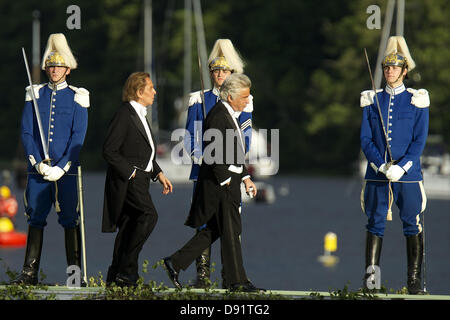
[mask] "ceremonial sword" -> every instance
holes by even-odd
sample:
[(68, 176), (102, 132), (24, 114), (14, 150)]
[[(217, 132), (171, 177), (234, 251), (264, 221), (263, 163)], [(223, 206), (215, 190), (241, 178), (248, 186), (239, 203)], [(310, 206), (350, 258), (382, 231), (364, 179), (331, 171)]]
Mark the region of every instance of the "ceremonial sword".
[(198, 57), (198, 61), (200, 77), (201, 91), (202, 106), (204, 121), (206, 118), (206, 109), (205, 104), (204, 89), (204, 85), (202, 69), (200, 55), (199, 47), (197, 45)]
[(381, 122), (382, 127), (386, 142), (387, 149), (389, 156), (391, 160), (386, 166), (387, 166), (387, 168), (394, 163), (394, 161), (389, 143), (388, 137), (387, 133), (382, 114), (377, 94), (370, 66), (368, 55), (366, 49), (364, 47), (364, 51), (368, 69), (369, 71), (370, 78), (375, 97), (377, 107)]
[[(201, 95), (202, 105), (203, 121), (207, 120), (206, 119), (206, 110), (204, 92), (204, 85), (202, 69), (201, 61), (200, 56), (200, 49), (197, 40), (197, 48), (198, 62), (200, 78), (201, 91), (200, 93)], [(194, 132), (194, 138), (196, 138), (198, 144), (202, 143), (199, 140), (199, 134), (201, 133)], [(201, 144), (201, 149), (203, 149), (203, 147)]]
[(79, 205), (80, 213), (80, 220), (81, 242), (82, 247), (83, 269), (83, 278), (86, 284), (86, 286), (89, 286), (87, 276), (87, 269), (86, 264), (87, 266), (86, 257), (86, 248), (85, 231), (84, 212), (83, 189), (81, 166), (81, 164), (78, 168), (77, 180), (78, 184)]
[(38, 106), (35, 95), (31, 77), (26, 55), (24, 48), (22, 46), (22, 51), (26, 69), (28, 78), (30, 84), (31, 94), (32, 99), (37, 122), (41, 141), (43, 149), (44, 155), (44, 162), (49, 162), (50, 158), (48, 152), (47, 143), (46, 145), (45, 140), (39, 111)]
[[(386, 165), (386, 170), (390, 168), (390, 166), (396, 163), (396, 162), (393, 158), (386, 129), (383, 118), (375, 86), (371, 70), (368, 56), (366, 48), (364, 48), (364, 51), (371, 82), (372, 86), (372, 90), (374, 91), (375, 98), (378, 111), (382, 127), (385, 138), (387, 150), (390, 158), (390, 161)], [(388, 200), (389, 204), (388, 205), (387, 220), (390, 221), (392, 220), (392, 212), (391, 208), (393, 200), (393, 192), (391, 186), (391, 182), (389, 179), (389, 196)]]

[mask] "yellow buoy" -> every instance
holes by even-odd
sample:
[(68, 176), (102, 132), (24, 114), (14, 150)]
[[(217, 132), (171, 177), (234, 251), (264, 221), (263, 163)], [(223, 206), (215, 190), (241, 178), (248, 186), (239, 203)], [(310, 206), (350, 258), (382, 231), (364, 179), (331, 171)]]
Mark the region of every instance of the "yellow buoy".
[(322, 263), (325, 267), (334, 267), (339, 261), (339, 257), (332, 255), (331, 253), (336, 251), (337, 249), (337, 236), (334, 232), (329, 232), (325, 235), (324, 240), (324, 254), (318, 257), (318, 261)]
[(9, 218), (5, 217), (0, 217), (0, 232), (10, 232), (14, 230), (14, 226), (12, 222)]
[(336, 234), (332, 232), (329, 232), (325, 235), (324, 240), (324, 250), (330, 252), (335, 252), (337, 249), (337, 236)]
[(9, 188), (10, 187), (5, 186), (1, 186), (0, 189), (0, 196), (4, 198), (9, 198), (11, 196), (11, 192)]

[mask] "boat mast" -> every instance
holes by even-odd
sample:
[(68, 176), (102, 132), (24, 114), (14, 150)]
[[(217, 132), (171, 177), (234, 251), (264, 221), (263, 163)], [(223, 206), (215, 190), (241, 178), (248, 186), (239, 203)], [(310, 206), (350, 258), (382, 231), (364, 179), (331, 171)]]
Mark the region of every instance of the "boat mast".
[(207, 53), (204, 29), (201, 5), (200, 0), (185, 0), (185, 10), (184, 33), (184, 76), (183, 89), (184, 105), (188, 106), (188, 100), (189, 94), (192, 90), (192, 14), (192, 10), (194, 13), (196, 32), (196, 39), (198, 47), (198, 52), (200, 56), (200, 60), (202, 67), (202, 73), (205, 89), (211, 88), (211, 82), (208, 68), (206, 68), (207, 62)]
[(382, 79), (382, 74), (381, 63), (384, 56), (384, 52), (386, 48), (388, 39), (390, 34), (395, 7), (395, 3), (397, 3), (396, 28), (396, 36), (403, 36), (404, 32), (404, 20), (405, 0), (389, 0), (387, 6), (385, 15), (385, 19), (384, 23), (379, 47), (377, 60), (375, 68), (374, 81), (376, 88), (380, 88), (381, 83)]
[(205, 87), (204, 89), (211, 88), (211, 84), (209, 72), (208, 68), (206, 68), (207, 64), (207, 53), (205, 40), (205, 36), (203, 22), (201, 5), (200, 0), (193, 0), (193, 6), (195, 18), (196, 30), (196, 36), (199, 56), (202, 67), (202, 75)]
[(192, 52), (191, 48), (192, 38), (192, 0), (185, 0), (184, 3), (185, 7), (184, 10), (184, 69), (183, 92), (183, 107), (188, 105), (189, 94), (192, 88)]
[(35, 83), (40, 84), (40, 11), (34, 10), (32, 13), (33, 20), (32, 25), (32, 78)]
[[(152, 60), (153, 56), (152, 37), (152, 0), (144, 0), (144, 71), (149, 73), (155, 88), (157, 87), (156, 79), (153, 69), (154, 71)], [(155, 99), (152, 107), (148, 108), (147, 114), (147, 118), (151, 125), (153, 132), (158, 136), (159, 128), (157, 110), (157, 99)]]
[(381, 83), (382, 79), (382, 74), (381, 63), (384, 57), (384, 53), (390, 33), (392, 22), (395, 0), (389, 0), (387, 5), (384, 22), (378, 53), (374, 76), (374, 81), (376, 89), (380, 88)]

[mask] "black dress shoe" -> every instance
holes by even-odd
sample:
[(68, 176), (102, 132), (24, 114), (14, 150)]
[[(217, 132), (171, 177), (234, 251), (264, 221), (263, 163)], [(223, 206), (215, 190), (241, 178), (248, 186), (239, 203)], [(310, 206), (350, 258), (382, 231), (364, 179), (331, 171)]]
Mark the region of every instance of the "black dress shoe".
[(237, 283), (239, 284), (232, 284), (229, 288), (230, 291), (235, 292), (262, 292), (266, 291), (266, 289), (260, 288), (255, 287), (248, 279), (247, 282), (243, 284)]
[(425, 295), (425, 291), (422, 289), (421, 284), (421, 280), (419, 279), (408, 279), (407, 287), (408, 291), (409, 294), (414, 295)]
[(116, 277), (114, 282), (115, 282), (117, 286), (122, 287), (136, 287), (138, 283), (125, 275), (121, 274), (118, 274)]
[(10, 284), (15, 285), (32, 285), (34, 286), (38, 284), (38, 278), (36, 274), (26, 272), (22, 271), (18, 277), (10, 282)]
[(111, 266), (108, 268), (106, 280), (106, 285), (107, 287), (111, 286), (114, 282), (118, 272), (117, 268)]
[(180, 289), (181, 290), (182, 289), (182, 285), (179, 282), (178, 278), (178, 274), (173, 267), (171, 259), (169, 257), (165, 257), (167, 258), (164, 258), (164, 267), (166, 270), (169, 277), (169, 278), (176, 288)]

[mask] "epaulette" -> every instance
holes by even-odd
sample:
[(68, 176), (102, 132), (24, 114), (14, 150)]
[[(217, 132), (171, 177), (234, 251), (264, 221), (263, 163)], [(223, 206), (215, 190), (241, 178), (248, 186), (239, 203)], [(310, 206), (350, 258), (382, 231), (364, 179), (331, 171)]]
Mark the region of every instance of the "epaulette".
[(243, 112), (247, 112), (249, 113), (253, 112), (253, 97), (251, 94), (249, 97), (249, 102), (243, 110)]
[[(46, 83), (42, 83), (44, 84), (34, 84), (33, 86), (35, 98), (38, 99), (39, 97), (39, 91), (42, 87), (46, 85)], [(31, 91), (30, 90), (30, 86), (27, 86), (25, 89), (26, 93), (25, 97), (25, 101), (31, 101), (32, 99)]]
[(71, 85), (69, 85), (69, 88), (73, 90), (75, 92), (74, 101), (81, 105), (82, 107), (87, 108), (90, 106), (89, 93), (89, 92), (87, 89), (83, 88), (78, 88)]
[(410, 88), (406, 88), (408, 89), (406, 90), (412, 94), (411, 100), (411, 104), (419, 108), (425, 108), (430, 106), (430, 100), (428, 92), (426, 89), (418, 89), (418, 90)]
[[(373, 90), (366, 90), (361, 92), (360, 102), (360, 106), (363, 107), (365, 107), (374, 103), (374, 98), (375, 94)], [(383, 91), (383, 89), (377, 89), (376, 92), (379, 93)]]
[[(201, 93), (200, 89), (199, 91), (197, 91), (190, 93), (189, 98), (188, 106), (190, 107), (195, 104), (198, 103), (202, 103)], [(205, 93), (211, 90), (209, 89), (207, 90), (205, 90), (204, 93)]]

